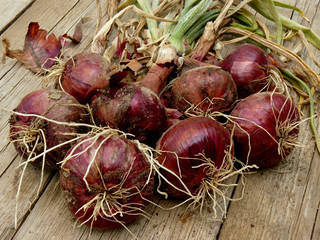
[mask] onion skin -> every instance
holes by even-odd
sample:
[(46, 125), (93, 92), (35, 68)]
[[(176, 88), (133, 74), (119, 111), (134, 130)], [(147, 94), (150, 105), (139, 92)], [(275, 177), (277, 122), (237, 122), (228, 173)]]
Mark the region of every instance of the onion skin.
[(237, 87), (238, 91), (238, 97), (242, 99), (254, 93), (258, 92), (262, 89), (267, 86), (268, 82), (268, 78), (271, 65), (269, 58), (265, 52), (260, 48), (252, 44), (243, 44), (238, 47), (235, 51), (230, 54), (218, 65), (230, 73)]
[[(256, 93), (242, 100), (234, 109), (231, 113), (231, 117), (239, 126), (235, 125), (235, 131), (233, 137), (235, 145), (235, 154), (238, 159), (247, 164), (247, 159), (249, 152), (249, 144), (248, 133), (250, 136), (250, 143), (251, 149), (248, 161), (250, 165), (254, 164), (260, 167), (271, 167), (276, 165), (289, 155), (292, 151), (294, 147), (291, 145), (287, 146), (282, 144), (282, 156), (278, 152), (278, 141), (289, 141), (294, 143), (298, 135), (299, 127), (297, 124), (294, 128), (288, 128), (295, 124), (300, 120), (300, 119), (298, 110), (292, 101), (285, 96), (279, 93), (263, 92), (265, 93)], [(231, 130), (234, 126), (234, 125), (230, 120), (227, 124), (227, 128)], [(277, 142), (276, 142), (266, 133), (268, 132)], [(247, 120), (235, 119), (237, 118), (242, 118)], [(253, 124), (252, 122), (256, 123), (257, 125)]]
[[(112, 198), (116, 191), (129, 190), (128, 194), (124, 193), (117, 201), (120, 205), (129, 204), (141, 210), (147, 205), (146, 199), (150, 200), (153, 194), (154, 183), (153, 172), (149, 180), (150, 166), (146, 158), (136, 146), (128, 139), (114, 135), (106, 140), (105, 136), (99, 138), (94, 144), (92, 139), (86, 142), (82, 141), (81, 145), (74, 150), (74, 155), (85, 150), (92, 142), (93, 146), (78, 156), (74, 156), (67, 160), (60, 170), (60, 183), (64, 194), (68, 202), (71, 213), (81, 222), (87, 221), (93, 215), (94, 206), (90, 206), (85, 213), (84, 209), (78, 210), (99, 194), (105, 194)], [(127, 224), (131, 222), (139, 216), (139, 210), (132, 210), (125, 206), (122, 206), (123, 216), (118, 213), (113, 217), (109, 214), (116, 214), (116, 209), (109, 210), (106, 206), (105, 212), (110, 215), (106, 216), (100, 209), (95, 221), (89, 220), (86, 224), (98, 229), (111, 229), (122, 226), (118, 221)], [(86, 179), (91, 191), (89, 191), (83, 179), (94, 154), (96, 150), (98, 153), (91, 167)], [(124, 181), (121, 187), (118, 186)], [(103, 175), (103, 181), (100, 179)], [(125, 175), (127, 177), (124, 182)], [(99, 149), (99, 144), (102, 144)]]
[(173, 85), (171, 95), (171, 106), (182, 112), (186, 111), (192, 104), (196, 106), (205, 112), (207, 111), (211, 112), (216, 111), (224, 112), (229, 110), (233, 107), (233, 103), (237, 100), (237, 88), (232, 78), (229, 73), (221, 69), (218, 69), (211, 66), (192, 69), (180, 76)]
[[(191, 158), (197, 157), (197, 154), (202, 153), (218, 168), (222, 166), (226, 150), (227, 152), (231, 142), (229, 131), (222, 126), (218, 121), (205, 117), (193, 117), (181, 121), (174, 125), (165, 132), (159, 140), (156, 147), (156, 150), (165, 151), (157, 154), (158, 161), (166, 168), (172, 171), (179, 176), (181, 171), (181, 179), (188, 188), (193, 196), (195, 195), (199, 189), (203, 180), (207, 177), (213, 177), (208, 175), (206, 166), (198, 166), (204, 162), (202, 161)], [(167, 181), (162, 180), (162, 184), (163, 190), (171, 196), (177, 198), (187, 198), (188, 195), (176, 189), (166, 182)], [(160, 169), (163, 177), (180, 189), (184, 189), (183, 185), (180, 182), (174, 175), (163, 169)], [(175, 152), (180, 159), (177, 161), (176, 155), (171, 152)]]
[(67, 92), (73, 96), (81, 103), (87, 103), (90, 99), (90, 98), (97, 89), (101, 89), (109, 85), (109, 81), (106, 75), (111, 71), (111, 67), (105, 59), (100, 55), (96, 53), (88, 52), (85, 52), (77, 54), (66, 62), (64, 71), (61, 77), (61, 83), (63, 90)]
[[(83, 109), (83, 108), (75, 106), (67, 106), (70, 105), (80, 105), (74, 97), (60, 90), (48, 89), (41, 89), (30, 93), (24, 97), (17, 107), (13, 111), (20, 113), (33, 114), (37, 114), (56, 121), (80, 123), (87, 121), (87, 118)], [(10, 127), (10, 139), (13, 143), (16, 149), (22, 156), (27, 157), (26, 148), (23, 142), (16, 140), (21, 140), (25, 137), (29, 137), (24, 132), (27, 127), (27, 131), (42, 129), (45, 133), (47, 149), (48, 149), (72, 139), (75, 136), (65, 135), (63, 133), (78, 133), (83, 130), (79, 127), (60, 125), (33, 117), (20, 116), (16, 114), (12, 114), (9, 121)], [(47, 153), (46, 156), (46, 164), (53, 168), (58, 168), (57, 163), (63, 160), (66, 153), (73, 144), (69, 143)], [(43, 143), (39, 143), (36, 148), (34, 153), (38, 154), (42, 153), (44, 149)], [(31, 150), (35, 142), (35, 140), (28, 145)], [(43, 160), (40, 157), (37, 162)], [(40, 133), (37, 134), (41, 137)]]
[(155, 143), (166, 129), (167, 125), (167, 116), (166, 111), (158, 96), (148, 88), (136, 84), (126, 83), (121, 83), (112, 85), (107, 88), (105, 93), (98, 93), (93, 96), (90, 104), (97, 123), (103, 126), (109, 125), (110, 127), (115, 128), (128, 133), (134, 134), (136, 139), (140, 141), (151, 145)]

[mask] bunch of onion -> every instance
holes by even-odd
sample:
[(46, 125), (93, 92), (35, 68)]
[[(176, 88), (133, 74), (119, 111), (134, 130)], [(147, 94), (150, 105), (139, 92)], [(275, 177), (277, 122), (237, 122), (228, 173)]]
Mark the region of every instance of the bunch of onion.
[(136, 141), (129, 140), (124, 133), (109, 128), (105, 128), (97, 131), (91, 132), (70, 149), (63, 161), (60, 173), (60, 183), (71, 212), (81, 223), (97, 229), (110, 229), (122, 226), (128, 229), (126, 225), (130, 223), (140, 215), (148, 217), (148, 214), (144, 210), (145, 206), (150, 202), (153, 194), (154, 184), (154, 173), (151, 161), (150, 148)]

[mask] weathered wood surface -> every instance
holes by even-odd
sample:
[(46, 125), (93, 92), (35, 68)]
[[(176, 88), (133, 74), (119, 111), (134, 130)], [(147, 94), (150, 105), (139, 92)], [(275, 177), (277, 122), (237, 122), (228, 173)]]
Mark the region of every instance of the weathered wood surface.
[[(297, 148), (284, 163), (272, 170), (260, 170), (255, 174), (247, 175), (245, 194), (241, 201), (231, 202), (225, 221), (215, 223), (192, 216), (184, 223), (179, 219), (184, 210), (180, 208), (169, 211), (165, 211), (150, 205), (146, 210), (152, 215), (151, 219), (140, 218), (129, 226), (130, 231), (141, 239), (276, 239), (320, 239), (320, 218), (318, 213), (320, 205), (320, 158), (315, 149), (308, 123), (302, 123), (301, 128), (300, 141), (305, 147)], [(0, 239), (86, 239), (90, 231), (87, 226), (74, 227), (74, 220), (68, 211), (60, 189), (58, 174), (45, 172), (44, 181), (39, 198), (35, 200), (37, 189), (40, 179), (40, 170), (29, 165), (26, 171), (19, 200), (18, 211), (18, 224), (16, 229), (14, 224), (15, 200), (20, 170), (16, 168), (20, 161), (12, 145), (7, 138), (9, 112), (0, 110), (0, 189), (1, 193), (0, 198)], [(12, 48), (22, 48), (25, 34), (30, 21), (39, 21), (40, 27), (59, 35), (73, 32), (75, 24), (84, 16), (89, 16), (93, 19), (84, 26), (84, 38), (80, 45), (72, 47), (70, 54), (88, 49), (95, 29), (96, 7), (94, 0), (80, 1), (74, 0), (64, 1), (60, 0), (52, 1), (43, 0), (27, 1), (1, 1), (0, 14), (0, 29), (1, 37), (5, 37), (10, 40)], [(13, 59), (6, 59), (5, 63), (0, 66), (0, 108), (13, 109), (26, 94), (40, 87), (40, 80)], [(303, 10), (311, 21), (311, 26), (316, 33), (320, 34), (320, 19), (318, 15), (320, 8), (317, 0), (302, 1), (284, 0), (281, 1), (297, 6)], [(93, 231), (90, 239), (132, 239), (132, 235), (125, 228), (107, 231)], [(284, 9), (282, 13), (298, 22), (308, 24), (298, 14)], [(317, 69), (308, 57), (308, 53), (304, 51), (300, 54), (313, 68)], [(161, 200), (156, 197), (156, 201), (167, 207), (173, 206), (174, 202)], [(238, 187), (235, 191), (235, 196), (239, 196), (243, 187)], [(293, 46), (297, 43), (293, 41), (288, 43), (288, 48)], [(319, 57), (319, 49), (314, 53)], [(10, 7), (7, 11), (8, 2)]]
[(16, 1), (6, 0), (2, 0), (0, 4), (1, 4), (0, 9), (1, 9), (0, 22), (0, 33), (1, 33), (15, 21), (20, 15), (24, 13), (26, 9), (30, 7), (34, 1), (35, 0), (24, 0)]

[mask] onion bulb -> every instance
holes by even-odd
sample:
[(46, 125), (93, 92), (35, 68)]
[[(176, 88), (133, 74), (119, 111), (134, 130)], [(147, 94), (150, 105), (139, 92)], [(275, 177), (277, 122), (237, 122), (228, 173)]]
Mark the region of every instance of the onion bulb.
[(254, 164), (260, 167), (271, 167), (277, 164), (291, 153), (295, 146), (297, 140), (299, 129), (299, 113), (297, 108), (290, 98), (280, 93), (266, 92), (254, 94), (242, 100), (234, 109), (230, 115), (231, 119), (227, 124), (227, 128), (231, 130), (234, 128), (234, 132), (233, 137), (235, 145), (235, 155), (240, 160), (251, 165)]
[(109, 63), (100, 55), (96, 53), (88, 52), (84, 52), (75, 55), (66, 62), (64, 68), (62, 75), (60, 80), (62, 89), (67, 92), (73, 96), (81, 103), (87, 103), (95, 90), (103, 88), (109, 85), (109, 79), (105, 76), (111, 72), (111, 67)]
[[(32, 92), (25, 96), (15, 109), (9, 120), (10, 126), (10, 139), (20, 154), (24, 157), (35, 157), (36, 155), (43, 154), (45, 150), (51, 150), (46, 153), (45, 163), (49, 166), (54, 168), (58, 168), (57, 163), (63, 160), (66, 153), (74, 143), (69, 141), (75, 138), (76, 134), (84, 130), (76, 124), (88, 121), (83, 108), (74, 97), (60, 90), (50, 89), (41, 89)], [(62, 123), (58, 125), (55, 121)], [(39, 162), (40, 159), (34, 162)]]
[(161, 170), (162, 178), (162, 185), (163, 189), (169, 196), (177, 198), (188, 198), (204, 192), (212, 190), (212, 184), (226, 172), (231, 169), (233, 165), (231, 160), (233, 151), (229, 131), (221, 124), (217, 121), (207, 117), (193, 117), (181, 121), (169, 128), (162, 136), (159, 140), (156, 147), (157, 153), (157, 159), (162, 166)]
[(140, 215), (144, 215), (143, 210), (153, 195), (154, 180), (153, 172), (146, 157), (138, 147), (130, 140), (122, 136), (115, 134), (99, 134), (95, 135), (89, 135), (71, 149), (67, 154), (60, 172), (60, 183), (72, 214), (81, 222), (93, 228), (100, 229), (110, 229), (126, 225), (134, 220)]
[(127, 83), (119, 83), (117, 84), (112, 84), (107, 88), (105, 92), (96, 93), (92, 98), (90, 104), (97, 123), (103, 126), (109, 126), (134, 135), (136, 139), (137, 139), (141, 142), (147, 143), (152, 145), (157, 141), (167, 127), (167, 116), (166, 111), (159, 98), (154, 92), (147, 88), (137, 84)]
[(252, 44), (243, 44), (230, 54), (218, 65), (230, 73), (236, 85), (238, 90), (238, 94), (239, 98), (244, 98), (263, 89), (268, 85), (271, 66), (268, 56), (262, 49)]
[(176, 79), (172, 87), (171, 98), (170, 104), (174, 108), (178, 109), (179, 111), (184, 112), (193, 105), (203, 112), (208, 112), (217, 111), (224, 112), (230, 110), (237, 99), (237, 88), (230, 74), (223, 70), (213, 66), (204, 66), (189, 70)]

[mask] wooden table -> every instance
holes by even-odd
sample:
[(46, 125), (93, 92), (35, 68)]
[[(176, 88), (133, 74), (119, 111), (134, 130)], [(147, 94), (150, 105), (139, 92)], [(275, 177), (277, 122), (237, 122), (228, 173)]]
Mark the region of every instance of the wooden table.
[[(141, 239), (182, 239), (218, 239), (222, 240), (231, 239), (298, 239), (320, 239), (320, 216), (319, 212), (320, 204), (320, 158), (313, 142), (308, 123), (302, 123), (301, 128), (300, 141), (304, 146), (295, 150), (284, 163), (272, 170), (261, 170), (254, 174), (248, 175), (243, 200), (230, 202), (226, 219), (222, 222), (212, 222), (201, 219), (193, 215), (186, 222), (182, 222), (179, 217), (183, 213), (183, 208), (178, 208), (171, 211), (165, 211), (151, 205), (146, 209), (152, 216), (150, 220), (141, 217), (128, 226), (130, 230)], [(0, 239), (86, 239), (90, 230), (87, 226), (74, 227), (75, 222), (68, 210), (60, 189), (58, 174), (46, 171), (44, 175), (44, 183), (38, 199), (34, 201), (40, 178), (40, 170), (30, 165), (26, 171), (20, 195), (17, 215), (18, 223), (16, 229), (14, 224), (16, 203), (15, 199), (20, 171), (17, 167), (20, 160), (12, 144), (8, 140), (8, 124), (9, 112), (1, 110), (0, 115), (0, 216)], [(0, 7), (0, 31), (1, 37), (7, 37), (10, 41), (13, 49), (22, 47), (29, 22), (34, 21), (39, 22), (40, 27), (59, 35), (66, 33), (72, 34), (76, 23), (83, 17), (89, 16), (93, 19), (84, 26), (84, 38), (80, 44), (72, 47), (71, 54), (89, 49), (95, 27), (96, 11), (96, 5), (94, 0), (58, 0), (54, 1), (42, 0), (1, 0)], [(7, 58), (0, 68), (0, 108), (13, 109), (26, 94), (40, 87), (40, 79), (15, 60)], [(284, 2), (295, 5), (303, 10), (311, 21), (311, 26), (317, 34), (320, 34), (319, 0), (296, 1), (292, 0), (281, 0)], [(93, 231), (90, 239), (133, 239), (132, 235), (125, 229), (118, 229), (107, 231)], [(303, 24), (309, 24), (293, 11), (280, 9), (283, 14)], [(301, 55), (314, 69), (318, 70), (310, 60), (306, 51), (302, 51)], [(239, 196), (243, 187), (237, 187), (234, 192), (234, 197)], [(172, 206), (172, 202), (157, 199), (165, 206)], [(289, 48), (295, 45), (296, 41), (292, 41), (287, 44)], [(319, 60), (320, 53), (318, 49), (315, 53)]]

